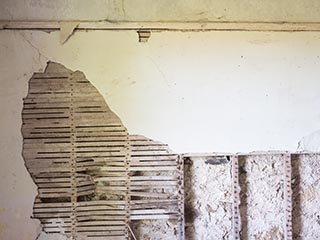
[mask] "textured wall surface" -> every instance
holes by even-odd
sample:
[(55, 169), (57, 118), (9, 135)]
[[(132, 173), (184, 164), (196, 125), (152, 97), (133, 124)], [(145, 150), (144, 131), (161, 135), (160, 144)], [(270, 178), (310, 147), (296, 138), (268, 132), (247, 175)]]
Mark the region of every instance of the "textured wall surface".
[(185, 198), (186, 230), (186, 239), (188, 240), (223, 239), (229, 239), (231, 227), (232, 207), (231, 182), (230, 165), (228, 164), (214, 165), (206, 164), (206, 158), (195, 158), (185, 162)]
[(268, 156), (253, 156), (241, 158), (240, 162), (241, 166), (240, 173), (240, 184), (242, 188), (241, 199), (241, 207), (240, 205), (242, 220), (242, 236), (246, 239), (285, 239), (283, 238), (285, 220), (284, 215), (284, 189), (283, 185), (284, 173), (284, 166), (283, 159), (277, 155), (272, 155)]
[[(278, 155), (269, 155), (265, 156), (256, 156), (240, 157), (240, 170), (241, 202), (240, 208), (242, 223), (242, 229), (241, 234), (243, 239), (267, 240), (284, 239), (284, 225), (283, 172), (283, 159)], [(206, 164), (206, 158), (194, 158), (186, 162), (185, 188), (186, 234), (186, 239), (190, 240), (199, 239), (229, 239), (231, 231), (231, 220), (232, 208), (230, 164), (212, 165)], [(320, 238), (320, 218), (319, 213), (320, 195), (320, 166), (319, 155), (309, 154), (293, 155), (292, 159), (293, 175), (293, 233), (294, 239), (306, 239), (311, 240)]]
[[(89, 4), (86, 0), (53, 1), (47, 0), (2, 0), (0, 3), (0, 19), (31, 20), (99, 20), (122, 21), (200, 21), (204, 22), (209, 21), (241, 21), (298, 22), (319, 22), (320, 18), (319, 14), (320, 4), (319, 0), (284, 0), (280, 1), (274, 0), (265, 1), (261, 0), (247, 0), (239, 1), (227, 0), (223, 1), (215, 0), (179, 0), (175, 1), (167, 0), (156, 1), (142, 0), (91, 0)], [(137, 6), (144, 6), (142, 8)]]
[(313, 155), (304, 155), (296, 156), (293, 162), (293, 188), (294, 192), (293, 196), (294, 202), (293, 208), (294, 206), (293, 237), (298, 240), (300, 236), (301, 239), (320, 239), (320, 216), (319, 212), (320, 200), (320, 157), (317, 153)]

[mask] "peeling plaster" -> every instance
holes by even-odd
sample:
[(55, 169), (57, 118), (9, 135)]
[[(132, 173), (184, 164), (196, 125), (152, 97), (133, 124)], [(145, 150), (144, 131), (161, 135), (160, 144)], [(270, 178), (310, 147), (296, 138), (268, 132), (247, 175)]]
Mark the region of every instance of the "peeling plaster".
[(60, 43), (63, 44), (73, 35), (76, 28), (79, 24), (79, 22), (72, 21), (70, 22), (60, 22)]
[(297, 150), (300, 151), (310, 151), (319, 152), (320, 150), (320, 130), (318, 130), (310, 134), (305, 136), (298, 142), (298, 146)]
[[(169, 149), (168, 145), (137, 135), (130, 135), (116, 114), (110, 110), (103, 98), (81, 71), (73, 72), (62, 65), (54, 62), (49, 62), (43, 73), (35, 72), (29, 82), (29, 90), (27, 95), (24, 99), (22, 114), (23, 155), (28, 172), (38, 187), (38, 193), (35, 199), (33, 210), (33, 217), (40, 220), (44, 231), (51, 235), (52, 227), (69, 238), (86, 239), (100, 229), (102, 237), (117, 234), (125, 238), (127, 229), (126, 224), (130, 224), (130, 220), (159, 219), (175, 219), (174, 232), (178, 240), (181, 233), (181, 200), (183, 192), (181, 183), (183, 178), (180, 169), (182, 163), (178, 159), (178, 155)], [(139, 209), (136, 213), (123, 210), (132, 206)], [(83, 228), (82, 222), (91, 223), (93, 228)], [(113, 226), (113, 221), (120, 222), (116, 224), (118, 229), (106, 229)], [(150, 216), (147, 211), (154, 211), (158, 214)], [(107, 221), (94, 222), (102, 217)], [(160, 201), (159, 206), (151, 202)], [(86, 102), (87, 97), (93, 100)], [(102, 212), (107, 209), (112, 212)], [(137, 185), (143, 184), (142, 189)], [(100, 176), (107, 176), (107, 180)], [(140, 200), (146, 202), (141, 205)], [(169, 201), (164, 204), (160, 202)]]
[[(16, 223), (22, 226), (18, 234), (14, 226), (9, 225), (4, 233), (7, 239), (19, 239), (20, 234), (30, 237), (39, 223), (35, 220), (30, 218), (34, 193), (34, 186), (29, 177), (24, 174), (23, 160), (20, 155), (21, 149), (20, 120), (21, 104), (27, 90), (27, 81), (33, 72), (43, 68), (47, 57), (63, 63), (72, 69), (82, 69), (121, 117), (131, 131), (145, 134), (169, 143), (181, 152), (192, 151), (246, 151), (264, 149), (295, 149), (300, 136), (318, 128), (318, 98), (319, 54), (319, 33), (272, 33), (262, 47), (258, 44), (253, 44), (256, 39), (264, 39), (265, 33), (232, 33), (228, 32), (210, 33), (154, 33), (148, 45), (136, 45), (136, 33), (123, 32), (78, 32), (72, 39), (73, 44), (59, 45), (59, 32), (48, 34), (41, 32), (25, 31), (24, 35), (30, 42), (26, 41), (20, 33), (2, 31), (0, 35), (1, 43), (1, 86), (0, 90), (1, 100), (0, 106), (3, 114), (0, 119), (2, 164), (1, 173), (1, 191), (6, 193), (0, 200), (7, 212), (0, 215), (1, 224)], [(162, 77), (147, 57), (152, 55), (170, 83), (178, 82), (173, 92), (185, 97), (184, 106), (172, 94), (168, 94)], [(233, 63), (242, 55), (246, 55), (246, 63), (238, 70), (233, 68)], [(302, 199), (318, 199), (319, 193), (307, 189)], [(296, 71), (293, 63), (301, 60), (302, 67), (300, 71)], [(114, 86), (111, 79), (121, 79), (121, 87)], [(11, 208), (16, 207), (22, 216), (19, 220)], [(18, 175), (18, 179), (11, 177), (13, 171)], [(16, 191), (10, 190), (16, 180)], [(266, 86), (270, 97), (265, 99)], [(167, 119), (163, 117), (164, 113), (171, 115)], [(130, 82), (136, 82), (135, 87), (131, 87)], [(317, 217), (314, 213), (312, 220), (317, 221)], [(279, 82), (282, 88), (277, 91)]]

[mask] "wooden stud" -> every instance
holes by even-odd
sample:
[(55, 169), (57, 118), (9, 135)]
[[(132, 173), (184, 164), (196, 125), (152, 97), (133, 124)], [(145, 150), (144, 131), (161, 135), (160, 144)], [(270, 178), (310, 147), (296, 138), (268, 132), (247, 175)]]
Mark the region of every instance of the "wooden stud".
[(285, 240), (292, 240), (292, 191), (291, 180), (292, 176), (291, 163), (291, 155), (290, 153), (286, 153), (283, 155), (284, 159), (284, 201), (285, 221), (285, 228), (284, 226), (285, 234)]
[(231, 155), (231, 168), (232, 188), (232, 194), (233, 198), (232, 207), (232, 229), (233, 239), (238, 240), (240, 240), (241, 220), (240, 215), (240, 211), (239, 207), (240, 203), (240, 196), (239, 175), (239, 160), (237, 155), (233, 155), (232, 157)]

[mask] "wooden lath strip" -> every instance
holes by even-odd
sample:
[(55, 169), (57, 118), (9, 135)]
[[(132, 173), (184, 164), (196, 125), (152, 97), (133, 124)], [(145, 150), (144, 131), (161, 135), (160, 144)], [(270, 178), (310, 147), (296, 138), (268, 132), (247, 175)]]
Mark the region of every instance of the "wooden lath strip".
[(126, 231), (125, 233), (126, 239), (130, 239), (131, 234), (132, 235), (130, 230), (130, 218), (131, 212), (130, 207), (131, 195), (129, 194), (130, 192), (130, 167), (131, 149), (129, 137), (129, 135), (126, 131), (127, 135), (126, 134), (125, 148), (125, 161), (124, 159), (125, 167), (125, 177), (126, 175), (125, 185), (126, 189), (123, 192), (125, 193), (126, 209), (125, 218), (126, 216), (125, 222), (126, 220)]
[(284, 201), (285, 221), (284, 232), (285, 236), (285, 240), (292, 240), (292, 190), (291, 181), (292, 177), (291, 162), (291, 154), (287, 153), (283, 155), (284, 161)]
[(232, 204), (232, 229), (233, 239), (238, 240), (240, 240), (241, 220), (240, 215), (240, 211), (239, 207), (240, 203), (240, 195), (239, 174), (239, 160), (237, 155), (231, 157), (231, 168), (232, 188), (232, 197), (233, 195)]
[(184, 240), (185, 238), (185, 226), (184, 207), (184, 163), (183, 158), (180, 154), (177, 158), (178, 158), (178, 166), (177, 164), (178, 172), (178, 212), (179, 216), (178, 221), (178, 239), (180, 240)]
[(76, 149), (74, 145), (76, 141), (76, 137), (75, 134), (76, 130), (74, 121), (75, 115), (75, 111), (73, 103), (73, 98), (74, 92), (73, 94), (74, 89), (73, 85), (74, 79), (72, 73), (69, 77), (70, 100), (69, 107), (70, 130), (70, 148), (71, 146), (70, 153), (70, 158), (71, 180), (70, 179), (71, 186), (71, 192), (72, 196), (71, 197), (72, 211), (70, 215), (71, 221), (71, 239), (75, 239), (76, 238), (77, 216), (76, 211), (77, 203), (78, 191), (77, 193), (78, 187), (77, 189), (76, 164), (77, 154), (75, 150)]

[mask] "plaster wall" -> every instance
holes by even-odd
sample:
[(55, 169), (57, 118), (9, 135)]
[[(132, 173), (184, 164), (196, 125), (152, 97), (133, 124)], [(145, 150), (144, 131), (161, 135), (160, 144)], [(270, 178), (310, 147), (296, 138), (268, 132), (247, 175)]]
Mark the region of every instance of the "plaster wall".
[[(168, 0), (155, 1), (143, 0), (91, 0), (88, 8), (88, 1), (84, 0), (71, 0), (67, 1), (59, 0), (55, 1), (45, 0), (2, 0), (0, 3), (0, 19), (11, 20), (94, 20), (121, 21), (200, 21), (204, 22), (213, 21), (247, 21), (270, 22), (320, 22), (320, 17), (319, 13), (320, 7), (320, 2), (316, 0), (271, 0), (267, 1), (259, 0), (245, 0), (239, 1), (227, 0), (223, 1), (215, 0), (178, 0), (174, 1)], [(141, 7), (137, 6), (143, 6), (143, 12)]]
[[(197, 152), (216, 151), (245, 152), (255, 150), (296, 150), (300, 139), (307, 139), (320, 129), (320, 84), (319, 80), (320, 68), (320, 33), (292, 33), (226, 32), (189, 33), (171, 32), (153, 33), (148, 43), (138, 43), (136, 32), (77, 32), (63, 45), (59, 44), (59, 32), (23, 31), (0, 31), (0, 37), (0, 100), (0, 145), (1, 153), (0, 186), (1, 191), (0, 206), (0, 239), (35, 239), (39, 231), (39, 221), (30, 219), (36, 188), (26, 170), (21, 154), (22, 149), (21, 122), (22, 99), (27, 93), (27, 83), (33, 72), (43, 70), (48, 60), (59, 62), (73, 70), (81, 70), (98, 89), (114, 112), (120, 117), (131, 134), (137, 133), (169, 144), (170, 148), (177, 152)], [(303, 145), (305, 150), (310, 145), (308, 141), (303, 141), (309, 144)]]

